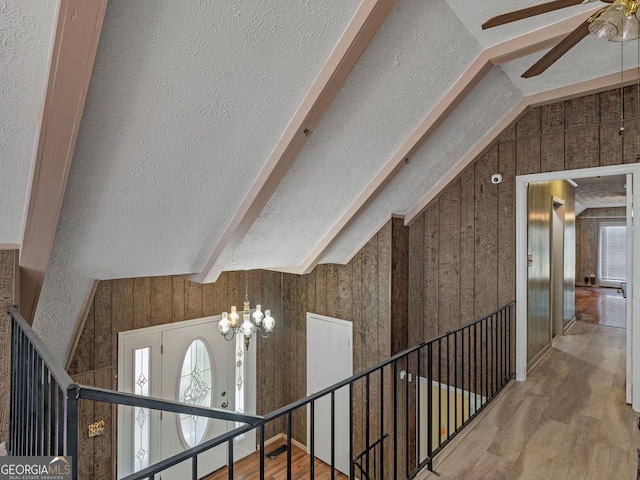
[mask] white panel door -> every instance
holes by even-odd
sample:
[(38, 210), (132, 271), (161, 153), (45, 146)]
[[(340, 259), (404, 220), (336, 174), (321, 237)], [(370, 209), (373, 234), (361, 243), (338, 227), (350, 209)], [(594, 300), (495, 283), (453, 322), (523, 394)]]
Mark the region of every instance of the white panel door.
[[(227, 375), (227, 365), (229, 346), (219, 333), (216, 327), (209, 322), (175, 329), (162, 332), (163, 351), (161, 357), (162, 385), (162, 398), (188, 403), (218, 408), (225, 408), (229, 406), (230, 392)], [(166, 458), (225, 433), (232, 422), (165, 412), (162, 417), (161, 426), (161, 458)], [(227, 458), (226, 443), (199, 455), (198, 460), (198, 476), (205, 475), (225, 465)], [(190, 478), (191, 473), (191, 462), (183, 462), (160, 474), (162, 480)]]
[[(352, 323), (307, 312), (307, 394), (313, 394), (353, 375), (352, 354)], [(344, 387), (335, 394), (335, 468), (347, 475), (350, 475), (349, 441), (349, 387)], [(315, 442), (314, 446), (316, 457), (331, 465), (331, 406), (330, 395), (315, 402)], [(310, 438), (307, 443), (310, 448)], [(310, 422), (310, 414), (307, 421)]]

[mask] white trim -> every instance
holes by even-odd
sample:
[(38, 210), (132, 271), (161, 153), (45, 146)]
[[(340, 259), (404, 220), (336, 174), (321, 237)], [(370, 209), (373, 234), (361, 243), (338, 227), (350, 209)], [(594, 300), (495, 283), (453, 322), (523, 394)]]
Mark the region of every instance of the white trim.
[[(545, 181), (577, 179), (598, 176), (606, 176), (628, 174), (633, 174), (633, 192), (640, 192), (640, 164), (626, 164), (620, 165), (585, 169), (571, 170), (516, 176), (516, 317), (516, 381), (526, 381), (527, 337), (527, 199), (526, 193), (528, 183)], [(640, 365), (640, 310), (638, 302), (632, 302), (632, 331), (626, 334), (631, 336), (631, 361), (633, 365)], [(631, 273), (633, 279), (640, 278), (640, 263), (636, 260), (640, 250), (640, 228), (637, 221), (632, 224), (633, 234), (633, 259)], [(632, 373), (633, 380), (632, 390), (640, 393), (640, 368), (635, 368)], [(633, 298), (640, 298), (640, 282), (633, 281), (627, 286)], [(635, 412), (640, 412), (640, 395), (634, 395), (632, 405)], [(634, 194), (632, 201), (633, 211), (640, 211), (639, 196)]]
[[(632, 223), (633, 239), (632, 256), (633, 262), (631, 272), (631, 285), (627, 284), (627, 296), (631, 292), (632, 304), (632, 332), (627, 332), (627, 335), (632, 335), (632, 364), (636, 366), (640, 365), (640, 311), (638, 299), (640, 299), (640, 282), (636, 281), (640, 276), (640, 263), (638, 255), (640, 254), (640, 244), (639, 223), (635, 218), (635, 212), (640, 211), (640, 199), (638, 193), (640, 190), (640, 167), (636, 163), (635, 175), (633, 175), (633, 184), (632, 215), (633, 219)], [(632, 392), (640, 392), (640, 368), (634, 368), (632, 372), (633, 379), (632, 386)], [(632, 407), (634, 411), (640, 412), (640, 393), (633, 396)]]
[(527, 183), (522, 181), (522, 177), (516, 177), (516, 296), (516, 381), (525, 381), (527, 374), (527, 330), (526, 326), (527, 310), (527, 271), (528, 267), (527, 254)]

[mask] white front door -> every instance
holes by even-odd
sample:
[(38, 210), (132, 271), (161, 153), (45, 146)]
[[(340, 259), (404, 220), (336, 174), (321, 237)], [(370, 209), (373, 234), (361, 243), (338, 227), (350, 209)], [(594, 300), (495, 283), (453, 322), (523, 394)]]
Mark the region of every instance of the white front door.
[[(350, 377), (353, 373), (352, 354), (352, 323), (345, 321), (319, 315), (307, 313), (307, 395), (312, 394)], [(335, 393), (335, 468), (346, 475), (350, 475), (349, 440), (349, 387), (343, 387)], [(315, 402), (314, 421), (315, 438), (314, 449), (315, 456), (330, 465), (331, 461), (331, 405), (330, 394)], [(310, 449), (310, 438), (306, 447)], [(310, 420), (310, 415), (308, 410), (308, 423)], [(307, 428), (308, 436), (311, 428)]]
[[(242, 338), (228, 342), (219, 334), (217, 323), (222, 317), (218, 315), (174, 324), (144, 328), (119, 334), (118, 390), (143, 395), (255, 414), (256, 396), (256, 339), (251, 342), (249, 350), (245, 350)], [(120, 478), (182, 451), (190, 446), (200, 444), (236, 427), (233, 422), (187, 416), (152, 410), (119, 406), (118, 412), (118, 477)], [(198, 456), (198, 475), (202, 476), (227, 464), (226, 444)], [(234, 459), (238, 460), (256, 450), (256, 434), (254, 430), (234, 439)], [(156, 477), (164, 480), (190, 478), (192, 465), (187, 461), (163, 472)]]
[[(231, 390), (228, 383), (227, 366), (229, 345), (209, 322), (168, 330), (162, 331), (162, 343), (163, 349), (161, 357), (162, 386), (161, 397), (183, 403), (219, 408), (229, 408)], [(167, 458), (225, 433), (230, 426), (230, 422), (202, 417), (164, 412), (161, 423), (161, 458)], [(225, 465), (227, 458), (227, 448), (225, 443), (198, 456), (198, 477), (203, 476)], [(160, 474), (162, 480), (187, 478), (191, 473), (191, 462), (183, 462)]]

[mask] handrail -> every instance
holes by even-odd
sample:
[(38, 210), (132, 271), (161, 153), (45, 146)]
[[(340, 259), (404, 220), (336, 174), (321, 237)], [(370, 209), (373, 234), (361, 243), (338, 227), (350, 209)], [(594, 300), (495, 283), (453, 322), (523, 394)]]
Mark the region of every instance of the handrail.
[(16, 321), (39, 355), (48, 366), (49, 370), (61, 388), (67, 390), (75, 388), (76, 384), (62, 366), (24, 318), (14, 306), (7, 306), (7, 313)]
[(433, 343), (488, 319), (503, 310), (515, 304), (515, 299), (486, 316), (463, 326), (457, 329), (449, 331), (417, 345), (404, 350), (396, 354), (384, 361), (376, 365), (335, 384), (297, 401), (291, 403), (265, 415), (264, 417), (265, 421), (269, 421), (284, 415), (291, 410), (298, 408), (318, 399), (332, 392), (355, 382), (387, 366), (423, 348), (429, 344)]
[(223, 420), (246, 423), (246, 424), (255, 425), (263, 421), (263, 417), (233, 412), (223, 409), (188, 404), (169, 400), (146, 396), (141, 396), (133, 394), (95, 387), (82, 385), (78, 387), (78, 398), (118, 404), (121, 405), (147, 408), (176, 413), (180, 413)]
[(257, 425), (248, 425), (248, 424), (229, 431), (217, 437), (191, 448), (177, 454), (139, 471), (122, 478), (121, 480), (138, 480), (146, 478), (150, 478), (155, 474), (193, 457), (205, 451), (216, 447), (226, 442), (232, 441), (236, 437), (254, 429)]
[[(35, 422), (28, 420), (44, 395), (44, 409), (58, 408), (60, 421), (64, 420), (64, 429), (52, 430), (51, 435), (59, 438), (55, 445), (58, 450), (64, 444), (64, 454), (78, 456), (78, 399), (83, 399), (185, 414), (245, 424), (216, 437), (127, 476), (123, 480), (154, 479), (155, 475), (181, 462), (191, 461), (192, 479), (198, 478), (198, 454), (227, 443), (228, 453), (228, 478), (233, 479), (234, 438), (254, 430), (258, 430), (260, 449), (264, 450), (265, 430), (268, 423), (286, 415), (287, 444), (291, 447), (293, 413), (311, 403), (311, 454), (310, 473), (314, 472), (314, 402), (331, 395), (331, 438), (333, 443), (335, 424), (333, 410), (336, 391), (349, 387), (350, 412), (349, 417), (351, 437), (349, 451), (352, 477), (357, 467), (363, 478), (387, 477), (387, 465), (392, 468), (394, 477), (414, 478), (425, 465), (431, 468), (433, 458), (447, 444), (482, 410), (513, 377), (511, 362), (513, 335), (511, 307), (516, 303), (512, 301), (491, 314), (398, 353), (382, 362), (338, 383), (262, 416), (243, 414), (216, 408), (198, 406), (152, 397), (145, 397), (113, 390), (76, 384), (14, 307), (7, 308), (23, 337), (12, 336), (12, 347), (26, 354), (12, 354), (12, 423), (16, 413), (22, 416), (17, 425), (25, 424), (31, 433), (14, 436), (18, 446), (38, 436), (36, 430), (40, 421), (37, 416)], [(442, 399), (439, 393), (434, 400), (431, 387), (426, 390), (428, 408), (425, 415), (418, 408), (421, 396), (419, 387), (413, 412), (409, 413), (409, 380), (398, 376), (398, 369), (411, 371), (416, 379), (425, 378), (440, 390), (461, 389), (474, 397), (473, 410), (470, 402), (461, 416), (457, 412), (458, 400)], [(366, 426), (365, 450), (354, 457), (354, 413), (355, 409), (364, 409), (362, 420)], [(370, 399), (374, 404), (382, 437), (369, 444)], [(448, 426), (452, 420), (455, 427), (432, 445), (431, 437), (432, 427), (443, 422)], [(409, 456), (409, 421), (415, 422), (418, 433), (415, 458)], [(392, 433), (383, 433), (383, 425), (388, 421), (394, 422), (392, 445), (389, 456), (382, 454), (383, 443)], [(354, 403), (354, 385), (364, 379), (365, 403)], [(61, 393), (55, 404), (53, 390), (45, 384), (47, 375), (56, 381)], [(26, 407), (15, 413), (14, 405), (23, 397), (31, 395), (32, 390), (36, 393)], [(421, 454), (419, 431), (427, 432), (427, 454)], [(14, 393), (14, 384), (24, 380), (34, 383)], [(375, 402), (370, 396), (370, 383), (377, 381), (378, 390)], [(398, 421), (405, 422), (405, 434), (399, 438), (395, 426)], [(291, 472), (291, 452), (289, 448), (287, 462), (289, 479)], [(334, 470), (334, 444), (332, 445), (330, 468)], [(260, 457), (261, 478), (264, 478), (264, 458)], [(390, 406), (383, 402), (386, 395), (392, 395)], [(402, 402), (398, 403), (397, 392), (404, 393)], [(26, 372), (14, 378), (13, 371), (21, 372), (21, 368)], [(33, 363), (34, 355), (39, 355), (38, 364)], [(437, 424), (432, 422), (432, 414), (437, 416)], [(373, 449), (373, 464), (368, 458)], [(391, 374), (391, 383), (383, 379)], [(439, 404), (432, 412), (433, 401)], [(78, 477), (74, 463), (74, 480)]]

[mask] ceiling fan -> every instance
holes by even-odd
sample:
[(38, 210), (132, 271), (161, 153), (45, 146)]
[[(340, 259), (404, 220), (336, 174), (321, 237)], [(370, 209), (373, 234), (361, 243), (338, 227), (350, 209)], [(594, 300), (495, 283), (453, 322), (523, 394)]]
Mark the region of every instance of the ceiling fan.
[[(610, 5), (599, 10), (570, 33), (521, 76), (527, 78), (541, 74), (590, 33), (610, 41), (621, 42), (638, 38), (640, 31), (640, 11), (638, 11), (640, 0), (599, 0)], [(597, 0), (556, 0), (496, 16), (488, 20), (482, 25), (483, 29), (491, 28), (552, 11), (584, 3), (590, 3)]]

